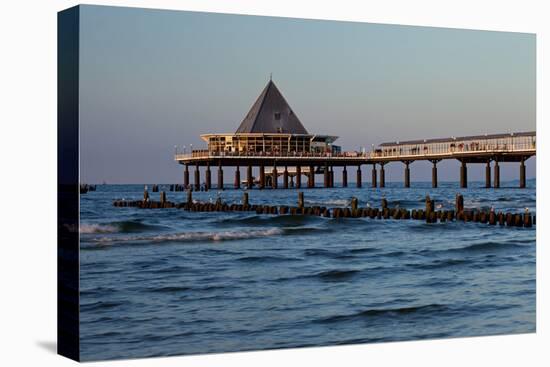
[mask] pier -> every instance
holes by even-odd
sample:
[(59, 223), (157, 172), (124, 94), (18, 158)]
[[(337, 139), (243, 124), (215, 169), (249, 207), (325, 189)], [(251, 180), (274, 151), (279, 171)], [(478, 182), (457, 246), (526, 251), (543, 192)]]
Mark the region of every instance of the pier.
[[(193, 150), (189, 152), (176, 152), (174, 160), (184, 166), (183, 177), (183, 188), (200, 189), (201, 177), (205, 178), (206, 189), (212, 188), (211, 167), (217, 167), (217, 189), (224, 190), (223, 167), (236, 167), (233, 187), (237, 189), (257, 187), (261, 189), (314, 188), (317, 174), (323, 175), (323, 186), (327, 188), (334, 187), (335, 167), (341, 168), (342, 187), (348, 187), (348, 169), (356, 170), (356, 187), (362, 187), (362, 170), (371, 169), (371, 184), (373, 188), (384, 188), (386, 184), (384, 167), (388, 164), (401, 164), (403, 168), (403, 181), (405, 189), (411, 186), (410, 174), (413, 164), (418, 161), (432, 162), (432, 188), (438, 188), (438, 163), (444, 160), (456, 161), (460, 176), (460, 188), (468, 187), (468, 166), (474, 164), (485, 164), (485, 187), (490, 188), (500, 188), (500, 164), (506, 162), (517, 162), (519, 169), (519, 188), (526, 188), (526, 161), (536, 154), (536, 132), (523, 132), (386, 142), (367, 152), (342, 151), (341, 147), (334, 144), (338, 137), (334, 136), (308, 133), (271, 79), (244, 119), (235, 133), (200, 135), (208, 145), (207, 149)], [(194, 171), (194, 186), (189, 183), (190, 169)], [(244, 184), (241, 180), (241, 167), (246, 173)]]

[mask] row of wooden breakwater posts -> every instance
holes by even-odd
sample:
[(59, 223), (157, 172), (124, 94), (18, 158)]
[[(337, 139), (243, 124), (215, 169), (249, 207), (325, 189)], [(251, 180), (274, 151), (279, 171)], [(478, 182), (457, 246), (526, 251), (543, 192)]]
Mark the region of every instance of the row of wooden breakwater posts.
[(371, 219), (420, 220), (430, 223), (458, 221), (465, 222), (476, 222), (485, 224), (512, 227), (532, 227), (536, 222), (536, 215), (532, 215), (527, 208), (524, 213), (496, 212), (492, 209), (488, 210), (464, 209), (464, 197), (460, 194), (456, 195), (455, 210), (435, 210), (435, 201), (427, 195), (424, 209), (389, 208), (386, 198), (381, 200), (381, 208), (369, 207), (359, 207), (358, 198), (352, 197), (350, 207), (338, 208), (328, 208), (324, 206), (304, 206), (304, 193), (299, 191), (297, 206), (250, 205), (248, 192), (243, 193), (242, 204), (231, 204), (225, 203), (219, 198), (214, 202), (201, 202), (193, 200), (191, 191), (187, 191), (187, 201), (182, 203), (169, 202), (164, 191), (160, 191), (160, 201), (154, 201), (150, 199), (148, 191), (145, 189), (143, 200), (130, 201), (126, 200), (115, 200), (112, 204), (116, 207), (136, 207), (145, 209), (175, 208), (195, 212), (255, 212), (259, 214), (284, 215), (301, 215), (320, 216), (328, 218), (352, 218), (367, 217)]

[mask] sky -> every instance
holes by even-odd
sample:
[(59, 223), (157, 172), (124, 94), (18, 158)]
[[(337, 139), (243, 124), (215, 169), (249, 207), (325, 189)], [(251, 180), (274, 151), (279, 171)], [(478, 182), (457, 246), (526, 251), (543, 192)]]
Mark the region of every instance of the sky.
[[(206, 147), (199, 134), (234, 132), (272, 75), (275, 82), (308, 132), (340, 136), (336, 143), (344, 150), (356, 150), (389, 141), (524, 131), (534, 131), (536, 127), (535, 95), (536, 91), (536, 38), (534, 34), (269, 17), (98, 6), (81, 6), (80, 41), (80, 132), (81, 182), (93, 183), (182, 183), (183, 168), (173, 160), (175, 147)], [(449, 160), (438, 164), (439, 181), (456, 181), (459, 176), (459, 161)], [(411, 167), (411, 181), (431, 181), (431, 162), (415, 162)], [(404, 164), (392, 163), (385, 166), (387, 181), (402, 181)], [(503, 163), (501, 167), (501, 181), (519, 178), (518, 163)], [(484, 180), (484, 165), (471, 164), (468, 173), (468, 180)], [(527, 178), (535, 177), (535, 157), (527, 160)], [(364, 166), (363, 179), (370, 180), (370, 167)], [(224, 179), (233, 182), (229, 168)]]

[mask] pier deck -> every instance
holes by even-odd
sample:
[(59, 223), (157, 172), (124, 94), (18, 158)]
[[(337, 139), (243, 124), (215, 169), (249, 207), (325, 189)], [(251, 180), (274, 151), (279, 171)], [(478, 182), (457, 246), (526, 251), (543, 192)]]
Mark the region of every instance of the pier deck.
[[(325, 187), (332, 187), (334, 174), (333, 167), (344, 167), (343, 176), (343, 184), (347, 187), (347, 166), (357, 166), (357, 186), (361, 187), (361, 165), (372, 165), (372, 187), (378, 187), (378, 173), (380, 173), (379, 187), (385, 187), (384, 165), (393, 162), (402, 162), (405, 166), (404, 179), (405, 187), (410, 187), (410, 163), (417, 161), (428, 161), (433, 163), (432, 178), (432, 186), (437, 188), (437, 163), (443, 160), (457, 160), (461, 163), (460, 170), (460, 187), (467, 187), (467, 164), (481, 163), (486, 164), (486, 186), (498, 188), (500, 184), (500, 162), (520, 162), (520, 187), (525, 187), (525, 161), (536, 154), (536, 132), (522, 132), (507, 134), (497, 134), (478, 136), (383, 143), (369, 152), (360, 152), (352, 151), (335, 153), (291, 152), (277, 153), (200, 150), (195, 150), (190, 153), (176, 153), (175, 160), (185, 166), (184, 185), (189, 185), (188, 172), (190, 166), (195, 166), (195, 187), (200, 180), (199, 166), (206, 167), (206, 185), (210, 187), (210, 166), (218, 166), (218, 188), (223, 188), (223, 166), (237, 167), (235, 182), (235, 188), (240, 187), (240, 172), (238, 167), (247, 167), (249, 178), (252, 174), (252, 167), (259, 167), (260, 188), (265, 188), (265, 167), (273, 167), (273, 171), (267, 174), (278, 177), (277, 166), (285, 169), (283, 188), (287, 188), (288, 166), (296, 167), (297, 188), (301, 188), (300, 176), (305, 175), (308, 179), (308, 187), (313, 187), (315, 175), (309, 172), (317, 172), (325, 175)], [(494, 181), (491, 185), (491, 165), (493, 161)], [(278, 189), (276, 178), (271, 186)], [(307, 172), (300, 172), (302, 167), (308, 167)], [(377, 165), (381, 167), (377, 173)]]

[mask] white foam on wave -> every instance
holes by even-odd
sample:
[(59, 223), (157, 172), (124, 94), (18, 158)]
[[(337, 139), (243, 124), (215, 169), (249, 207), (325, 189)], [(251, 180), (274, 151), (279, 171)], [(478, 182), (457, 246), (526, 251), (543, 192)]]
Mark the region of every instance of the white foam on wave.
[(214, 242), (230, 240), (247, 239), (252, 238), (265, 237), (284, 234), (284, 230), (277, 228), (268, 228), (270, 229), (247, 231), (232, 231), (210, 232), (186, 232), (166, 234), (143, 236), (108, 237), (97, 238), (92, 241), (97, 242), (106, 243), (113, 242), (123, 242), (144, 241), (153, 242), (176, 241), (210, 241)]
[(350, 205), (351, 201), (352, 200), (344, 199), (332, 199), (327, 200), (318, 201), (314, 200), (305, 200), (305, 203), (312, 205), (329, 206), (333, 205), (334, 206), (346, 206)]
[(103, 233), (113, 233), (118, 232), (119, 228), (113, 225), (91, 224), (81, 224), (79, 229), (80, 233), (84, 234)]

